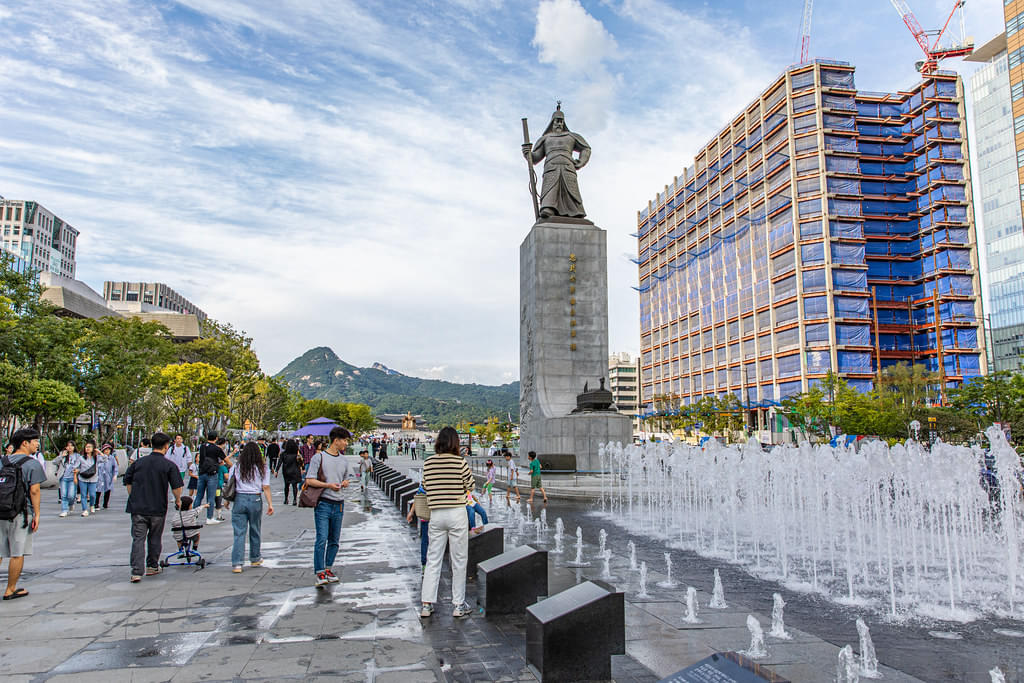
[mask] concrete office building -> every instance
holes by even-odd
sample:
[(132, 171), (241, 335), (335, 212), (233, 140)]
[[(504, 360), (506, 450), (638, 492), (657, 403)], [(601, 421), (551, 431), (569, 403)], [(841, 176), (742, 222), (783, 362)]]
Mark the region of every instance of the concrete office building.
[(207, 319), (207, 314), (174, 290), (162, 283), (133, 282), (119, 282), (105, 281), (103, 291), (103, 297), (110, 308), (121, 312), (134, 313), (145, 312), (156, 313), (161, 311), (192, 314), (203, 320)]
[(745, 406), (748, 426), (780, 431), (769, 419), (780, 400), (810, 389), (831, 369), (860, 391), (872, 389), (877, 370), (901, 362), (924, 364), (953, 386), (982, 372), (984, 350), (978, 268), (967, 156), (962, 85), (956, 73), (942, 72), (923, 78), (904, 92), (889, 93), (857, 91), (853, 65), (820, 60), (787, 69), (695, 155), (695, 161), (638, 214), (638, 252), (641, 331), (641, 404), (657, 396), (683, 407), (707, 395), (735, 394)]
[(1007, 33), (1002, 33), (975, 51), (967, 60), (986, 64), (972, 75), (970, 85), (974, 128), (973, 151), (975, 155), (974, 171), (979, 181), (980, 234), (985, 250), (985, 276), (988, 288), (985, 310), (988, 320), (991, 361), (995, 370), (1017, 369), (1021, 363), (1020, 338), (1024, 331), (1024, 233), (1022, 229), (1021, 193), (1024, 188), (1019, 173), (1024, 161), (1024, 151), (1015, 144), (1015, 132), (1024, 130), (1024, 113), (1015, 118), (1013, 94), (1019, 100), (1024, 94), (1024, 83), (1011, 90)]
[(52, 273), (74, 279), (76, 270), (76, 248), (79, 231), (36, 202), (23, 200), (0, 199), (0, 230), (2, 234), (0, 248), (18, 257), (36, 271)]
[(629, 353), (622, 352), (609, 355), (608, 388), (613, 396), (614, 403), (620, 413), (629, 417), (632, 421), (634, 434), (639, 431), (639, 365), (636, 359), (632, 358)]

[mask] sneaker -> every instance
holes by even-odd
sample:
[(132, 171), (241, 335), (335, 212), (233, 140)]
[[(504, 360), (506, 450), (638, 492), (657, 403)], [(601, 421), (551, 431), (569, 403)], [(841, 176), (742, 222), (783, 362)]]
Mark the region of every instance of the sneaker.
[(336, 583), (340, 582), (340, 578), (335, 575), (330, 569), (326, 569), (324, 573), (326, 575), (328, 582), (332, 583)]
[(147, 567), (145, 573), (146, 576), (151, 576), (160, 574), (162, 570), (160, 567)]
[(243, 571), (241, 566), (235, 566), (232, 568), (232, 572), (237, 574), (242, 572)]
[(429, 618), (433, 614), (434, 610), (433, 604), (427, 603), (423, 603), (420, 610), (419, 614), (421, 618)]
[(90, 506), (90, 513), (96, 513), (97, 510), (95, 506)]
[(131, 575), (130, 580), (131, 583), (139, 583), (142, 579), (142, 577), (138, 575)]
[(81, 513), (82, 518), (83, 517), (87, 517), (89, 516), (89, 512), (90, 511), (86, 510)]
[(63, 518), (68, 516), (68, 511), (62, 511), (59, 515), (59, 517)]
[(467, 617), (471, 615), (473, 611), (469, 605), (465, 603), (455, 608), (452, 615), (456, 618), (460, 618)]
[(253, 567), (258, 567), (262, 566), (263, 562), (262, 558), (255, 560), (250, 562), (250, 566)]
[(218, 519), (214, 518), (210, 518), (206, 520), (206, 524), (209, 525), (214, 525), (222, 523), (222, 521)]
[(319, 587), (325, 585), (330, 582), (325, 571), (316, 574), (315, 586)]

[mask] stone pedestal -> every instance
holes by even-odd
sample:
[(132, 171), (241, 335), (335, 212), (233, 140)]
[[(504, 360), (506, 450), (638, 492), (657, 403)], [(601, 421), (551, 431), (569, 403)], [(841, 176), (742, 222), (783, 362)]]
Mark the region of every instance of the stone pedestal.
[(535, 224), (520, 247), (520, 351), (521, 385), (520, 410), (520, 452), (536, 451), (543, 458), (544, 454), (571, 454), (575, 456), (577, 470), (599, 470), (598, 444), (608, 442), (629, 443), (633, 435), (629, 417), (612, 412), (570, 414), (576, 407), (576, 397), (587, 383), (593, 389), (608, 374), (607, 250), (605, 231), (583, 219), (549, 218)]
[(518, 547), (481, 562), (477, 566), (478, 587), (477, 594), (477, 603), (482, 607), (487, 617), (508, 614), (520, 615), (541, 596), (546, 596), (548, 591), (547, 551), (537, 550), (527, 545)]

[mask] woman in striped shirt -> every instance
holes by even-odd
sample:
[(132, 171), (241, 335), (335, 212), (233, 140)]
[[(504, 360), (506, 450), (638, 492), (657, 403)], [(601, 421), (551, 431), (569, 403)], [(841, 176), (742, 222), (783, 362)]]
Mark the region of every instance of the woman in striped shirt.
[(468, 555), (469, 524), (465, 509), (467, 492), (474, 489), (474, 479), (467, 462), (459, 453), (460, 442), (458, 432), (449, 425), (439, 432), (435, 445), (435, 454), (425, 461), (423, 467), (423, 487), (426, 492), (430, 508), (429, 541), (426, 566), (423, 577), (421, 596), (422, 604), (420, 616), (425, 618), (432, 615), (437, 596), (445, 544), (448, 543), (452, 570), (453, 616), (457, 618), (468, 616), (472, 610), (465, 602), (465, 590)]

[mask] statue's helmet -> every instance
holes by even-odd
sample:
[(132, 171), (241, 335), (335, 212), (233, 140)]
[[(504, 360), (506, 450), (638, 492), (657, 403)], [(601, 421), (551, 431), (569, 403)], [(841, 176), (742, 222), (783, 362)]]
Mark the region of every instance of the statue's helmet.
[(543, 134), (550, 134), (553, 129), (553, 125), (556, 120), (560, 120), (563, 125), (563, 130), (567, 132), (568, 128), (565, 124), (565, 118), (561, 108), (561, 103), (557, 102), (556, 108), (551, 117), (549, 124)]

